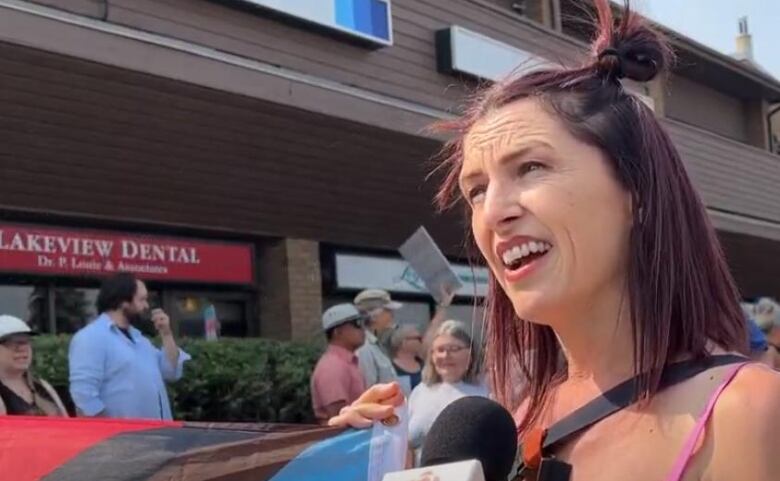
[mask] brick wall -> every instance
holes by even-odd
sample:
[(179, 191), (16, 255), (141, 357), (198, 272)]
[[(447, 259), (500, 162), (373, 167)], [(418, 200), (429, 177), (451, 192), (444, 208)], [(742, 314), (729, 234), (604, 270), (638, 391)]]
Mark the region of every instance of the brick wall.
[(319, 245), (317, 241), (294, 239), (282, 239), (273, 242), (258, 253), (258, 273), (259, 283), (258, 310), (260, 314), (260, 334), (264, 337), (286, 340), (308, 340), (321, 334), (320, 324), (322, 308), (322, 286), (319, 256)]
[(319, 243), (316, 241), (296, 239), (287, 239), (288, 267), (292, 332), (293, 339), (305, 340), (321, 335), (322, 295), (322, 279), (319, 252)]

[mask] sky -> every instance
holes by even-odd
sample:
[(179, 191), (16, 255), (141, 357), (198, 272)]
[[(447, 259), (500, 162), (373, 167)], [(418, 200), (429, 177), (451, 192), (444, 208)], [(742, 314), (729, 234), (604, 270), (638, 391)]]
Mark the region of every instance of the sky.
[(632, 7), (642, 14), (707, 46), (726, 54), (735, 53), (735, 39), (738, 33), (738, 18), (747, 15), (749, 30), (753, 38), (754, 61), (780, 80), (780, 0), (631, 0)]

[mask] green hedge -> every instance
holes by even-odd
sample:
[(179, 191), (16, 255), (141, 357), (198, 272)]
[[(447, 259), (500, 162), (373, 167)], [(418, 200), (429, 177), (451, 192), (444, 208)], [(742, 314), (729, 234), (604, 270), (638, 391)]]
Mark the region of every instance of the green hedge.
[[(180, 346), (194, 358), (186, 364), (183, 379), (168, 386), (175, 418), (194, 421), (269, 422), (301, 423), (313, 421), (309, 388), (311, 372), (324, 346), (320, 344), (298, 344), (259, 339), (221, 339), (216, 342), (184, 338), (180, 340)], [(48, 381), (62, 394), (67, 395), (68, 373), (67, 355), (70, 336), (40, 336), (35, 339), (34, 349), (35, 373)]]

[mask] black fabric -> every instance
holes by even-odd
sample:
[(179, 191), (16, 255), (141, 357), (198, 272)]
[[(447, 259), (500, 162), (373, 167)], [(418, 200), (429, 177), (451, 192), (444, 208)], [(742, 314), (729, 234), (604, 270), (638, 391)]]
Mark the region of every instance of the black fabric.
[(130, 333), (130, 332), (129, 328), (124, 328), (117, 326), (117, 327), (131, 342), (135, 342), (134, 341)]
[(144, 481), (157, 472), (165, 465), (177, 456), (190, 450), (253, 439), (263, 435), (256, 432), (245, 432), (230, 430), (204, 429), (190, 429), (185, 428), (163, 428), (119, 434), (88, 449), (43, 478), (43, 481), (85, 481), (89, 480), (112, 481)]
[(42, 385), (37, 380), (33, 382), (32, 392), (33, 394), (33, 403), (28, 402), (0, 381), (0, 398), (5, 406), (7, 414), (12, 415), (45, 416), (45, 412), (38, 407), (35, 402), (35, 397), (40, 397), (50, 401), (54, 402), (51, 397)]
[[(543, 444), (543, 452), (553, 449), (594, 424), (637, 401), (637, 378), (634, 377), (616, 386), (557, 422), (549, 428)], [(742, 356), (729, 354), (711, 356), (702, 360), (690, 360), (672, 364), (665, 367), (660, 380), (659, 391), (668, 388), (693, 377), (709, 369), (720, 366), (745, 362), (750, 360)], [(518, 474), (522, 473), (525, 468), (521, 465)]]
[[(632, 378), (618, 385), (559, 421), (549, 428), (543, 447), (548, 449), (576, 434), (614, 413), (636, 402), (636, 378)], [(711, 368), (731, 364), (749, 361), (745, 357), (734, 355), (727, 354), (712, 356), (704, 360), (690, 360), (669, 365), (665, 368), (660, 381), (659, 390), (663, 390), (693, 377)]]
[(394, 368), (398, 376), (401, 377), (406, 376), (410, 378), (410, 386), (412, 390), (421, 382), (422, 378), (422, 367), (425, 363), (417, 357), (417, 360), (421, 367), (417, 372), (411, 372), (407, 371), (398, 365), (394, 362), (392, 362)]
[(517, 439), (514, 421), (510, 413), (496, 402), (485, 397), (462, 397), (448, 405), (435, 420), (425, 438), (421, 455), (421, 465), (425, 467), (467, 460), (476, 459), (481, 462), (486, 481), (504, 481), (511, 472), (517, 451)]

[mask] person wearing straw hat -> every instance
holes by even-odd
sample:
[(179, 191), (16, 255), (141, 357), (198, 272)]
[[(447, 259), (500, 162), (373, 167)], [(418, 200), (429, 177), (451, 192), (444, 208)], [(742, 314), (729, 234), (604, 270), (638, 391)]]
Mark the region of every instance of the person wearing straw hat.
[(366, 342), (357, 352), (360, 366), (367, 388), (379, 383), (386, 383), (398, 381), (397, 375), (390, 358), (379, 340), (394, 328), (394, 312), (402, 307), (401, 303), (392, 300), (389, 292), (379, 289), (368, 289), (361, 292), (355, 297), (354, 304), (368, 319), (366, 327)]
[(25, 322), (16, 317), (8, 315), (0, 315), (0, 415), (53, 416), (68, 416), (67, 412), (61, 400), (54, 389), (44, 380), (33, 376), (30, 371), (33, 358), (33, 351), (30, 337), (36, 334)]

